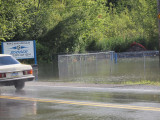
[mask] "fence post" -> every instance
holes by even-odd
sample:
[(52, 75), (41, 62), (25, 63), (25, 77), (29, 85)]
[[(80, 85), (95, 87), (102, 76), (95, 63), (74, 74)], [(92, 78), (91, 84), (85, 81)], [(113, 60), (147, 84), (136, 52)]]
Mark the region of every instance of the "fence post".
[(110, 51), (110, 57), (111, 61), (113, 61), (114, 51)]
[(116, 52), (114, 57), (115, 57), (114, 61), (115, 59), (115, 64), (117, 64), (117, 54)]
[(143, 53), (144, 61), (144, 78), (145, 80), (146, 72), (146, 58), (145, 53)]

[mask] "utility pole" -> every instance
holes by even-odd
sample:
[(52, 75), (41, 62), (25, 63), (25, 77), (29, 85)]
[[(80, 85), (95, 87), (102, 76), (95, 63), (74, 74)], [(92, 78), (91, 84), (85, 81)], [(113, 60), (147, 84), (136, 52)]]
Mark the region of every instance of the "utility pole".
[(160, 66), (160, 0), (157, 0), (157, 4), (158, 12), (158, 26), (159, 38), (158, 36), (159, 44), (159, 68)]

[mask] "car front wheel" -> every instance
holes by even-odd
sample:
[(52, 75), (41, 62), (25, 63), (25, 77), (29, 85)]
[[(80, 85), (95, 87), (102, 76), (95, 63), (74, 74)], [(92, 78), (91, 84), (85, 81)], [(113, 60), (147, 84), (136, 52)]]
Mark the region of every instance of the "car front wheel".
[(18, 90), (19, 90), (23, 89), (25, 85), (25, 81), (16, 81), (14, 84), (15, 88)]

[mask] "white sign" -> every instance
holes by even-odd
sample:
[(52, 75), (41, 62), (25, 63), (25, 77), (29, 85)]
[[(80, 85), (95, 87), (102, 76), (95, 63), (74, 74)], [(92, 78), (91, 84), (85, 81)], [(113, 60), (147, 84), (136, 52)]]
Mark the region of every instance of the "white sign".
[(9, 54), (16, 58), (17, 59), (28, 59), (36, 57), (34, 56), (35, 52), (34, 47), (35, 47), (34, 43), (36, 42), (32, 41), (15, 41), (13, 42), (3, 42), (3, 53), (5, 54)]

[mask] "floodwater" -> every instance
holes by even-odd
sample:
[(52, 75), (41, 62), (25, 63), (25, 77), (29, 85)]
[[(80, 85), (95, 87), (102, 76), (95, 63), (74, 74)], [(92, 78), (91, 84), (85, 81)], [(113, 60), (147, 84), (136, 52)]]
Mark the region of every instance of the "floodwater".
[[(122, 58), (118, 59), (117, 63), (108, 59), (93, 60), (91, 61), (88, 57), (89, 61), (84, 62), (80, 61), (66, 63), (66, 62), (62, 63), (58, 63), (54, 61), (52, 62), (54, 63), (46, 64), (40, 64), (39, 67), (39, 72), (38, 81), (42, 81), (65, 82), (72, 82), (93, 83), (97, 84), (110, 83), (115, 83), (122, 84), (127, 82), (130, 83), (138, 82), (142, 83), (145, 81), (155, 82), (160, 80), (159, 58), (157, 57), (151, 56), (153, 57), (130, 58)], [(57, 65), (60, 64), (62, 65)]]
[[(0, 87), (0, 120), (129, 120), (158, 120), (160, 117), (160, 86), (142, 85), (123, 85), (123, 83), (128, 82), (134, 83), (135, 82), (153, 81), (155, 82), (160, 80), (159, 71), (159, 61), (158, 57), (154, 56), (150, 57), (132, 58), (122, 58), (118, 59), (117, 63), (107, 58), (109, 57), (103, 54), (97, 57), (97, 55), (86, 56), (82, 58), (78, 57), (63, 59), (58, 62), (53, 61), (53, 63), (47, 64), (38, 64), (38, 80), (32, 82), (28, 82), (23, 90), (17, 92), (14, 87)], [(98, 87), (92, 86), (87, 86), (86, 87), (87, 83), (96, 83), (91, 85), (97, 85), (99, 84), (103, 86)], [(117, 84), (107, 84), (103, 87), (104, 83), (119, 83)], [(83, 83), (84, 86), (77, 86), (75, 85)], [(66, 86), (66, 83), (70, 83), (70, 86)], [(62, 85), (57, 85), (56, 83), (61, 84)]]
[(160, 87), (154, 88), (156, 87), (148, 86), (148, 89), (144, 88), (147, 86), (139, 86), (138, 89), (134, 89), (138, 86), (133, 86), (128, 88), (124, 86), (114, 87), (111, 86), (106, 88), (84, 87), (77, 87), (71, 86), (67, 87), (67, 86), (44, 85), (41, 83), (36, 83), (32, 82), (34, 83), (27, 84), (24, 90), (20, 91), (16, 91), (13, 87), (1, 87), (0, 104), (0, 120), (129, 120), (158, 120), (160, 116), (159, 112), (160, 110), (160, 98), (159, 100), (160, 94)]
[(58, 68), (57, 62), (52, 61), (54, 62), (52, 63), (47, 63), (39, 64), (38, 67), (38, 81), (44, 81), (48, 82), (46, 81), (56, 82), (58, 80), (59, 81), (58, 71), (59, 73)]

